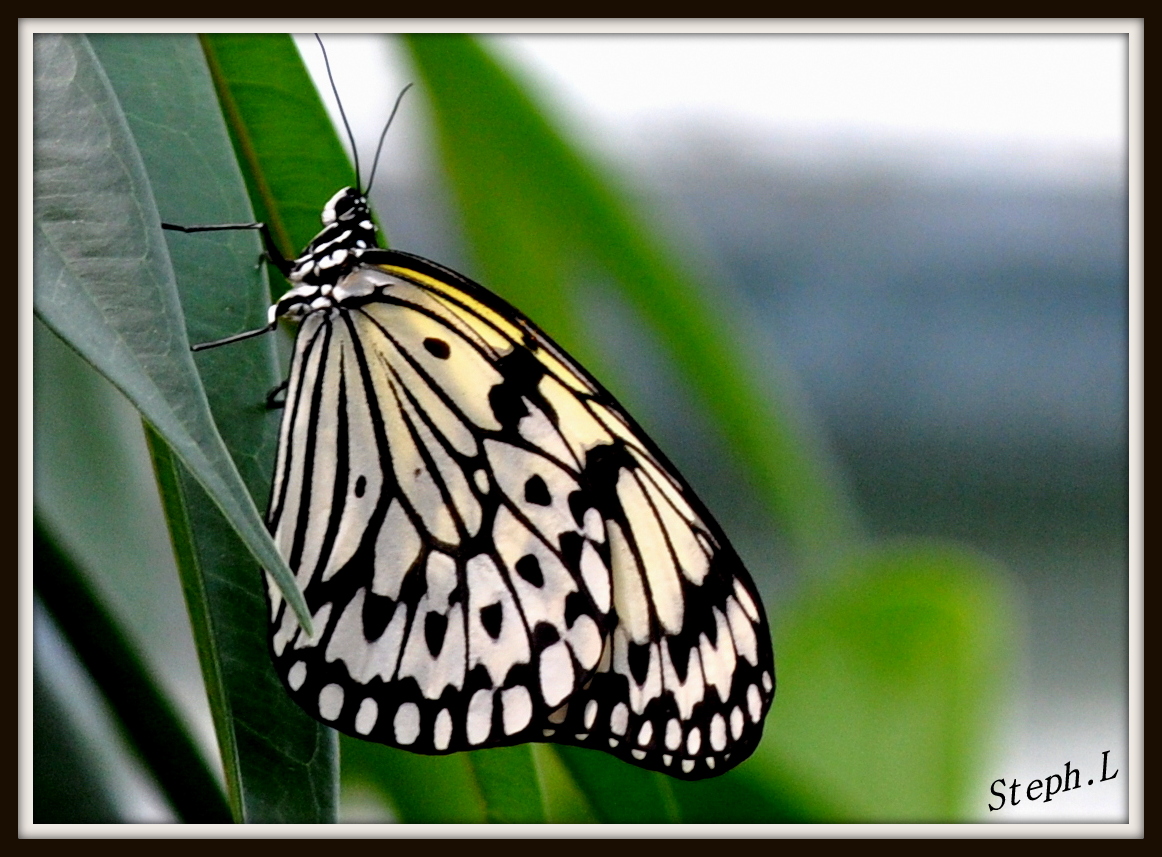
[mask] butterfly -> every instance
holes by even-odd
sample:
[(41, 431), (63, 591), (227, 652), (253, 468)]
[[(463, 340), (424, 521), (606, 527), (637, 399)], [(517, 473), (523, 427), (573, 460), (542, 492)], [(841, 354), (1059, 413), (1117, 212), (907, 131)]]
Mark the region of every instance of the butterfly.
[(312, 613), (313, 635), (308, 636), (267, 574), (271, 658), (288, 694), (311, 716), (348, 735), (428, 755), (548, 741), (600, 750), (638, 766), (689, 780), (719, 775), (745, 760), (757, 746), (776, 685), (769, 629), (757, 588), (719, 526), (673, 466), (607, 390), (521, 312), (467, 277), (419, 256), (379, 247), (365, 191), (345, 186), (322, 209), (323, 228), (295, 260), (283, 260), (267, 237), (267, 256), (292, 285), (269, 309), (268, 326), (197, 347), (217, 346), (273, 329), (283, 317), (299, 323), (287, 383), (266, 523)]

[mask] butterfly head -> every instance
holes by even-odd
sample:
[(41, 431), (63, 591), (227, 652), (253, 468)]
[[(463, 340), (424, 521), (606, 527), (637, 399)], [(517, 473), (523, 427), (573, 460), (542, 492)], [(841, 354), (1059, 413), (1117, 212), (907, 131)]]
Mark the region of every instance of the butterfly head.
[(325, 206), (321, 216), (323, 228), (294, 262), (289, 279), (297, 285), (318, 286), (334, 285), (357, 265), (364, 250), (377, 247), (377, 238), (366, 195), (353, 187), (345, 187), (336, 193)]

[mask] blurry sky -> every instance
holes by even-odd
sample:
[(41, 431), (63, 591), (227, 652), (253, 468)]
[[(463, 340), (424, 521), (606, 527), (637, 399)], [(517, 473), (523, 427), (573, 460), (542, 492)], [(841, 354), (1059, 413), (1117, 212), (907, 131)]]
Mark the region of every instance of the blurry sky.
[[(1118, 34), (972, 35), (761, 35), (499, 35), (485, 37), (559, 102), (563, 120), (605, 148), (650, 145), (649, 137), (668, 127), (701, 127), (728, 136), (761, 140), (787, 136), (890, 146), (908, 143), (968, 152), (975, 148), (1004, 149), (1040, 169), (1075, 169), (1077, 158), (1117, 157), (1125, 146), (1127, 37)], [(377, 35), (327, 35), (332, 67), (361, 149), (375, 138), (397, 92), (411, 78), (390, 39)], [(404, 129), (389, 137), (386, 169), (394, 173), (412, 168)], [(311, 35), (298, 40), (312, 73), (322, 74), (321, 57)], [(405, 110), (400, 125), (409, 125)]]

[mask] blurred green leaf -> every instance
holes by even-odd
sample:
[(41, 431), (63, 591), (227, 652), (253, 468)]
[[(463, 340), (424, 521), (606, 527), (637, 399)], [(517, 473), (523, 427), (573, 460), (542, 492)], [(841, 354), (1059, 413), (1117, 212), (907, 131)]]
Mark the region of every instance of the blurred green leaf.
[(683, 821), (671, 790), (671, 780), (664, 775), (631, 766), (607, 754), (592, 750), (568, 746), (560, 746), (555, 749), (566, 768), (588, 800), (599, 820), (608, 823), (669, 823)]
[(768, 718), (768, 739), (760, 748), (753, 771), (760, 779), (767, 769), (828, 797), (840, 820), (936, 822), (962, 820), (987, 742), (1001, 713), (1000, 705), (1011, 680), (1012, 636), (1011, 598), (998, 571), (980, 556), (957, 546), (920, 542), (898, 542), (852, 554), (842, 580), (809, 595), (780, 628), (778, 701)]
[(344, 780), (352, 779), (369, 785), (382, 795), (392, 807), (402, 823), (484, 823), (487, 819), (484, 801), (467, 752), (444, 756), (425, 756), (344, 736), (341, 740)]
[(156, 683), (130, 640), (126, 638), (74, 561), (63, 552), (38, 518), (34, 523), (34, 585), (40, 597), (123, 726), (126, 738), (141, 756), (180, 818), (188, 822), (228, 822), (231, 816), (217, 781), (167, 697)]
[(74, 700), (66, 697), (49, 677), (53, 669), (51, 661), (39, 647), (33, 654), (32, 747), (32, 822), (37, 823), (74, 823), (109, 824), (123, 821), (121, 809), (117, 804), (117, 796), (102, 772), (100, 757), (87, 740), (75, 711)]
[(617, 190), (552, 129), (543, 106), (535, 104), (515, 78), (476, 41), (464, 36), (427, 34), (404, 36), (432, 109), (438, 151), (484, 283), (525, 312), (598, 376), (615, 377), (618, 370), (582, 335), (580, 290), (597, 279), (610, 281), (648, 323), (721, 429), (744, 472), (750, 476), (788, 534), (798, 558), (811, 568), (848, 542), (858, 527), (832, 466), (786, 392), (774, 394), (774, 378), (761, 388), (754, 383), (757, 368), (743, 351), (729, 316), (715, 304), (724, 297), (703, 272), (691, 270), (689, 259), (667, 248), (642, 226)]
[(496, 823), (539, 823), (545, 821), (544, 805), (531, 745), (525, 745), (477, 751), (467, 754), (479, 787), (487, 820)]

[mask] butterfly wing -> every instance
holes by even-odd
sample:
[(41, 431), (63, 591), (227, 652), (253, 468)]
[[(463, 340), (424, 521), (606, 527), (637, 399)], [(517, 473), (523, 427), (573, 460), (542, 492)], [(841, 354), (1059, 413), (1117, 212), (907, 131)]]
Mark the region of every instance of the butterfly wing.
[(374, 250), (339, 286), (341, 306), (307, 315), (296, 340), (268, 521), (314, 615), (315, 636), (307, 639), (274, 588), (269, 586), (274, 663), (292, 695), (306, 711), (349, 734), (426, 754), (547, 740), (603, 749), (637, 765), (692, 779), (718, 774), (747, 757), (757, 742), (775, 687), (769, 632), (754, 585), (719, 528), (658, 450), (606, 391), (520, 313), (465, 277), (410, 254)]

